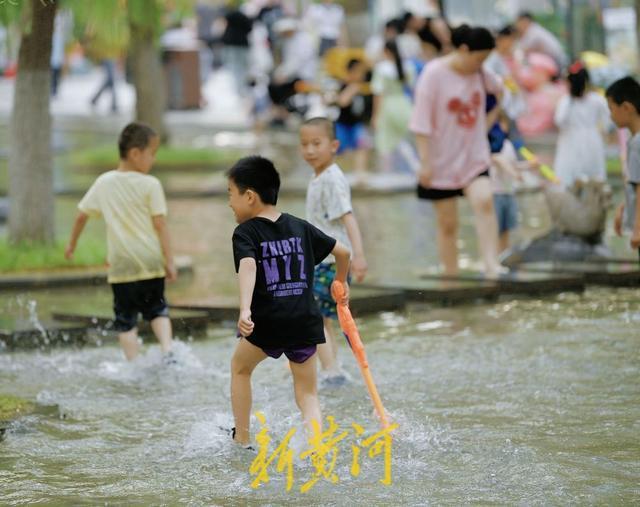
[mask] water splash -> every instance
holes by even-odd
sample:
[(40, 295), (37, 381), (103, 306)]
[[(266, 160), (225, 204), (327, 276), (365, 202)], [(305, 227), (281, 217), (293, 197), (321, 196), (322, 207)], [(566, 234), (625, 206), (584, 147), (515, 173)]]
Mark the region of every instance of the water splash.
[(49, 340), (48, 335), (46, 330), (39, 320), (37, 312), (37, 301), (32, 299), (27, 302), (28, 317), (28, 321), (41, 335), (43, 339), (44, 344), (47, 345), (49, 344)]
[(187, 436), (184, 443), (184, 456), (214, 455), (221, 454), (226, 450), (231, 449), (233, 443), (229, 434), (224, 428), (233, 428), (233, 420), (229, 412), (209, 414), (204, 420), (200, 420), (194, 423)]

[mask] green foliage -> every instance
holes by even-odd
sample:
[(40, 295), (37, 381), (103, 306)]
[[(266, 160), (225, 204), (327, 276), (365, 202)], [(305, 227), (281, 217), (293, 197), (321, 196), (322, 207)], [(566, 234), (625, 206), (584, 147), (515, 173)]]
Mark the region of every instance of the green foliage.
[(73, 261), (67, 261), (64, 256), (65, 245), (59, 243), (52, 246), (44, 246), (40, 244), (32, 244), (28, 243), (16, 244), (8, 243), (5, 239), (0, 240), (0, 273), (12, 273), (51, 269), (64, 269), (82, 267), (91, 267), (104, 266), (106, 261), (106, 244), (102, 241), (83, 236), (78, 243)]
[(621, 163), (620, 159), (616, 157), (617, 158), (607, 158), (606, 164), (607, 174), (610, 176), (621, 176), (622, 172)]
[(157, 33), (161, 26), (161, 18), (162, 6), (155, 0), (129, 0), (127, 3), (127, 8), (128, 18), (131, 26), (138, 27), (142, 29), (152, 30)]
[(24, 14), (27, 4), (24, 0), (8, 0), (0, 4), (0, 24), (4, 26), (8, 26), (19, 21)]
[(63, 6), (71, 9), (74, 15), (74, 27), (76, 37), (88, 45), (90, 54), (96, 59), (111, 56), (117, 56), (125, 51), (130, 41), (130, 28), (151, 31), (154, 38), (159, 38), (165, 27), (165, 18), (170, 17), (181, 19), (193, 12), (195, 0), (178, 0), (171, 2), (159, 0), (63, 0)]
[[(213, 166), (233, 162), (242, 155), (238, 151), (230, 150), (161, 146), (156, 155), (155, 166), (170, 166), (178, 168), (182, 165), (187, 166)], [(114, 168), (118, 163), (119, 156), (117, 148), (112, 145), (104, 145), (76, 152), (71, 157), (72, 164), (77, 167), (96, 166), (107, 168)]]
[(123, 9), (119, 0), (104, 0), (96, 1), (74, 0), (65, 0), (63, 5), (73, 11), (74, 21), (74, 36), (87, 47), (88, 55), (97, 60), (107, 57), (116, 57), (123, 53), (129, 42), (129, 29), (126, 9)]
[(548, 13), (539, 12), (534, 15), (535, 21), (553, 33), (560, 41), (564, 46), (566, 42), (566, 20), (559, 12), (552, 12)]

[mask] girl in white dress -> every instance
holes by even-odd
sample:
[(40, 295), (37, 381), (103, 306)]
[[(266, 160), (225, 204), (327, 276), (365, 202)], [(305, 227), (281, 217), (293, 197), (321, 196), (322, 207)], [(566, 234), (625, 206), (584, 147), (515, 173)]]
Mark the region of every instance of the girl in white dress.
[(582, 62), (577, 61), (570, 66), (568, 76), (569, 94), (562, 97), (558, 103), (555, 112), (554, 120), (559, 130), (554, 166), (556, 172), (563, 185), (567, 188), (572, 186), (577, 179), (585, 179), (606, 181), (606, 171), (605, 148), (603, 136), (610, 122), (607, 103), (604, 97), (589, 89), (589, 75)]

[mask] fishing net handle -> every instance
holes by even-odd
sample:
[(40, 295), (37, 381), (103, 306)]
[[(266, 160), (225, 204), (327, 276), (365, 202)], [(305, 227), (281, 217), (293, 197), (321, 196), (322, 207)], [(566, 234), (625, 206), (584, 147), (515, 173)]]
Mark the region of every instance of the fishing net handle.
[(344, 283), (338, 280), (334, 280), (331, 285), (331, 294), (337, 305), (342, 305), (344, 304), (339, 302), (343, 297), (346, 292)]

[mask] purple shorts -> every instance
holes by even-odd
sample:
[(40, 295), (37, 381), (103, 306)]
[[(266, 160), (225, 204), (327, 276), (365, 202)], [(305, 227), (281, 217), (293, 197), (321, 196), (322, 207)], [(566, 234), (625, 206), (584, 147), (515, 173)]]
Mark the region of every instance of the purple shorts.
[(284, 353), (289, 360), (295, 363), (303, 363), (315, 354), (317, 349), (317, 344), (305, 347), (292, 349), (290, 348), (280, 348), (270, 349), (262, 348), (263, 351), (269, 356), (277, 359)]

